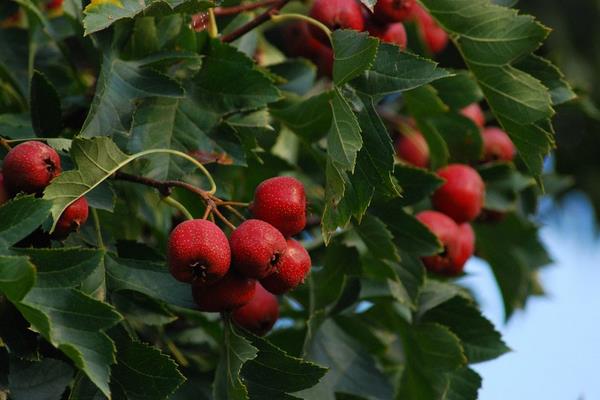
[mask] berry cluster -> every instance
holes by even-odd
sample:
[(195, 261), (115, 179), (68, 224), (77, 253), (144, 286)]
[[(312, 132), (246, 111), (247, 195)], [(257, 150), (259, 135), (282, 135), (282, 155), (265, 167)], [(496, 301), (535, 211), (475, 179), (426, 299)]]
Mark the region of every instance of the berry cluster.
[[(407, 34), (404, 22), (415, 22), (423, 40), (430, 52), (437, 53), (443, 50), (448, 42), (448, 35), (415, 0), (379, 0), (372, 13), (357, 0), (315, 0), (309, 15), (333, 30), (338, 29), (351, 29), (359, 31), (368, 31), (370, 35), (378, 38), (383, 42), (394, 44), (403, 49), (407, 47)], [(312, 60), (317, 66), (322, 75), (331, 76), (333, 65), (333, 51), (329, 42), (322, 31), (312, 25), (300, 21), (287, 27), (285, 33), (288, 55), (303, 57)]]
[[(62, 170), (60, 157), (54, 149), (43, 143), (36, 141), (29, 141), (18, 145), (10, 150), (4, 159), (0, 176), (0, 205), (19, 193), (33, 194), (40, 195), (55, 177), (61, 174)], [(85, 197), (81, 197), (68, 206), (58, 220), (52, 236), (56, 239), (64, 239), (71, 233), (77, 231), (88, 219), (88, 203)]]
[(281, 295), (294, 289), (303, 282), (311, 267), (311, 258), (302, 245), (291, 237), (301, 232), (306, 224), (306, 199), (303, 184), (290, 176), (267, 179), (256, 188), (253, 203), (248, 207), (254, 218), (247, 220), (237, 227), (228, 238), (218, 225), (207, 220), (189, 220), (178, 225), (171, 233), (168, 246), (169, 269), (175, 279), (192, 284), (192, 292), (199, 309), (206, 312), (232, 312), (232, 318), (239, 325), (257, 334), (266, 334), (278, 318), (278, 303), (275, 295)]
[[(432, 204), (435, 211), (425, 211), (418, 214), (417, 218), (435, 234), (445, 248), (442, 253), (423, 259), (425, 265), (432, 272), (453, 276), (461, 273), (467, 260), (473, 255), (475, 248), (475, 236), (469, 223), (481, 215), (483, 210), (485, 194), (485, 185), (479, 174), (473, 167), (463, 164), (452, 164), (438, 170), (437, 174), (446, 182), (432, 195)], [(470, 119), (480, 128), (484, 146), (481, 163), (497, 161), (512, 161), (516, 154), (516, 149), (509, 136), (498, 127), (485, 127), (485, 116), (479, 104), (472, 104), (461, 110), (461, 114)], [(429, 150), (426, 140), (412, 122), (409, 130), (396, 139), (395, 147), (398, 158), (417, 167), (424, 168), (429, 167)]]

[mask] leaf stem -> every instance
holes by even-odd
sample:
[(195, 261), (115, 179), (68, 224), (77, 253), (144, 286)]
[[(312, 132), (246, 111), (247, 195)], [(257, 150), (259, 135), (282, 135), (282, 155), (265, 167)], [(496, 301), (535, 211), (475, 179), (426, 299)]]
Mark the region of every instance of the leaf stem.
[(95, 232), (96, 230), (97, 241), (98, 247), (101, 249), (105, 249), (105, 247), (102, 235), (99, 217), (96, 209), (95, 208), (91, 208), (91, 210), (94, 222)]
[(220, 16), (229, 16), (238, 14), (243, 12), (250, 11), (260, 8), (267, 7), (275, 4), (279, 2), (279, 0), (262, 0), (262, 1), (234, 6), (228, 7), (218, 7), (214, 8), (215, 15)]
[(221, 41), (225, 43), (230, 43), (268, 21), (282, 9), (290, 0), (279, 0), (273, 4), (270, 8), (247, 23), (230, 33), (221, 37)]
[(219, 33), (218, 31), (218, 27), (215, 16), (214, 8), (210, 8), (208, 11), (209, 18), (208, 27), (208, 33), (211, 38), (217, 38)]
[(10, 151), (12, 148), (9, 143), (6, 139), (0, 138), (0, 145), (6, 149), (8, 151)]
[(271, 20), (276, 23), (281, 22), (292, 20), (300, 20), (309, 23), (323, 31), (327, 36), (331, 40), (332, 31), (325, 25), (319, 21), (315, 19), (305, 15), (296, 13), (288, 13), (284, 14), (280, 14), (271, 16)]
[(194, 218), (193, 216), (185, 206), (171, 196), (167, 196), (162, 199), (165, 203), (181, 212), (188, 220), (193, 220)]

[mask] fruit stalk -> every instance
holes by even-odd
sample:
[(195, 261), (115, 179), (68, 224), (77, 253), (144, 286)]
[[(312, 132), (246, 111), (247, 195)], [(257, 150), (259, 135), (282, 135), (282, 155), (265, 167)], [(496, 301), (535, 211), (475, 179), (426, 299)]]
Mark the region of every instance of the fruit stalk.
[(277, 4), (281, 0), (263, 0), (258, 2), (227, 7), (218, 7), (214, 8), (214, 14), (217, 16), (227, 16), (236, 15), (240, 13), (270, 6)]
[(267, 10), (255, 18), (239, 28), (228, 34), (221, 37), (221, 41), (225, 43), (229, 43), (234, 41), (257, 27), (270, 20), (271, 20), (272, 16), (277, 14), (290, 0), (280, 0), (277, 2)]

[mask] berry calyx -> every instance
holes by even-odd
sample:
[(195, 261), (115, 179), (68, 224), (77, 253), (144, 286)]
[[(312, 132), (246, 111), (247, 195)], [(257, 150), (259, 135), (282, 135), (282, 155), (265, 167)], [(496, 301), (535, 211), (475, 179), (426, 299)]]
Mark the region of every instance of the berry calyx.
[(168, 246), (168, 257), (169, 269), (174, 278), (182, 282), (193, 283), (199, 286), (212, 284), (223, 278), (230, 268), (231, 252), (228, 239), (222, 230), (215, 223), (205, 220), (190, 220), (179, 224), (170, 234)]
[(5, 186), (3, 174), (0, 171), (0, 205), (1, 205), (7, 202), (10, 198), (9, 192), (8, 191)]
[(14, 194), (20, 192), (31, 193), (41, 193), (50, 182), (54, 178), (62, 172), (60, 157), (54, 149), (41, 142), (35, 141), (29, 141), (18, 145), (9, 151), (4, 160), (3, 167), (3, 171), (6, 187)]
[(88, 220), (89, 208), (88, 203), (85, 197), (81, 197), (67, 207), (58, 219), (53, 235), (55, 238), (62, 239), (66, 238), (70, 233), (77, 232), (80, 228)]
[(302, 231), (306, 224), (306, 198), (303, 184), (297, 179), (290, 177), (275, 177), (264, 181), (255, 189), (254, 200), (250, 207), (250, 210), (255, 218), (267, 222), (279, 230), (284, 236), (288, 237), (296, 234)]
[(429, 164), (429, 158), (430, 156), (428, 144), (422, 134), (418, 132), (398, 136), (395, 143), (395, 149), (397, 157), (406, 162), (420, 168), (427, 168)]
[(483, 128), (485, 124), (485, 116), (480, 106), (476, 103), (472, 103), (466, 107), (461, 110), (460, 113), (467, 118), (471, 119), (478, 127)]
[(486, 162), (503, 160), (501, 161), (512, 161), (516, 154), (516, 149), (512, 141), (506, 132), (496, 127), (488, 127), (482, 132), (482, 136), (484, 144), (484, 148), (483, 161)]
[(437, 189), (432, 198), (432, 201), (435, 209), (444, 213), (460, 224), (474, 220), (480, 213), (484, 204), (485, 194), (485, 185), (478, 172), (468, 165), (460, 164), (451, 164), (437, 171), (437, 174), (446, 181), (441, 187)]
[(235, 324), (259, 336), (263, 336), (270, 331), (279, 317), (279, 306), (277, 297), (270, 293), (257, 282), (254, 295), (248, 303), (237, 309), (232, 314), (232, 318)]
[(416, 2), (411, 9), (413, 16), (420, 28), (424, 41), (431, 53), (438, 53), (445, 49), (449, 40), (448, 34), (442, 29), (428, 12), (418, 4)]
[[(365, 27), (365, 22), (361, 7), (356, 0), (316, 0), (313, 5), (310, 11), (310, 16), (326, 25), (330, 30), (345, 29), (353, 29), (359, 31), (363, 31)], [(328, 42), (323, 33), (318, 28), (311, 26), (311, 29), (321, 41)]]
[(456, 223), (449, 217), (437, 211), (425, 211), (417, 214), (416, 218), (427, 227), (436, 236), (443, 246), (443, 251), (435, 255), (421, 258), (428, 271), (449, 276), (455, 276), (461, 273), (464, 267), (466, 260), (465, 256), (469, 250), (467, 246), (469, 237), (463, 242), (461, 237), (462, 231)]
[(287, 250), (280, 263), (278, 271), (261, 280), (262, 285), (270, 292), (274, 294), (279, 295), (286, 293), (294, 289), (303, 282), (310, 271), (312, 262), (309, 254), (303, 246), (298, 241), (291, 239), (287, 239)]
[(234, 310), (248, 303), (254, 296), (256, 285), (256, 280), (247, 278), (240, 275), (233, 271), (229, 271), (222, 279), (210, 286), (193, 284), (192, 287), (192, 295), (200, 311), (209, 312), (225, 312)]
[(401, 22), (397, 22), (388, 25), (383, 28), (374, 27), (370, 27), (369, 30), (370, 34), (378, 38), (383, 42), (396, 45), (400, 47), (401, 49), (405, 49), (407, 45), (407, 35), (406, 30), (404, 26)]
[(378, 0), (374, 10), (374, 14), (375, 18), (382, 22), (386, 22), (389, 23), (402, 21), (410, 17), (412, 9), (415, 5), (415, 0)]
[(232, 264), (240, 274), (249, 278), (260, 279), (264, 278), (273, 273), (279, 268), (281, 260), (287, 248), (286, 241), (280, 231), (268, 223), (261, 220), (254, 219), (250, 219), (241, 224), (231, 235), (230, 239), (230, 243), (232, 259)]

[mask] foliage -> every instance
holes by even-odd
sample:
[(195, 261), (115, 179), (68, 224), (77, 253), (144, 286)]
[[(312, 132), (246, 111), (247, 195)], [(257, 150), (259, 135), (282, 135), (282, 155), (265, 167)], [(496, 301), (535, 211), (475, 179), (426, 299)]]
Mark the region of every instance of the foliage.
[[(442, 183), (433, 170), (451, 162), (475, 163), (487, 186), (486, 209), (508, 214), (500, 223), (476, 222), (477, 255), (489, 262), (504, 301), (507, 318), (540, 290), (535, 273), (550, 261), (531, 219), (548, 178), (543, 172), (543, 160), (555, 146), (551, 119), (557, 107), (575, 96), (555, 65), (535, 54), (549, 32), (540, 22), (509, 7), (515, 3), (484, 0), (421, 0), (422, 4), (451, 36), (453, 44), (444, 56), (455, 61), (438, 65), (420, 45), (407, 52), (359, 31), (337, 30), (331, 35), (335, 58), (332, 81), (318, 76), (312, 63), (282, 54), (280, 24), (268, 23), (229, 43), (191, 26), (191, 16), (220, 5), (208, 0), (66, 0), (60, 12), (49, 12), (42, 0), (13, 0), (0, 5), (0, 138), (7, 147), (29, 139), (43, 140), (60, 152), (65, 172), (47, 187), (42, 197), (20, 195), (0, 207), (0, 399), (6, 392), (11, 399), (331, 399), (475, 399), (482, 380), (470, 365), (498, 357), (510, 350), (492, 324), (482, 315), (473, 296), (455, 281), (428, 274), (419, 258), (440, 252), (440, 242), (413, 214), (430, 207), (429, 196)], [(181, 206), (200, 219), (206, 208), (196, 196), (178, 187), (166, 193), (119, 179), (124, 172), (159, 180), (180, 180), (208, 190), (213, 176), (220, 199), (249, 202), (258, 182), (282, 174), (297, 176), (307, 187), (310, 208), (309, 225), (299, 238), (311, 252), (313, 270), (305, 285), (281, 298), (281, 321), (270, 335), (262, 339), (233, 325), (228, 317), (197, 312), (188, 286), (173, 280), (166, 267), (165, 252), (169, 230), (182, 220)], [(479, 130), (459, 112), (464, 106), (486, 100), (489, 116), (506, 130), (518, 148), (519, 160), (477, 166), (483, 146)], [(413, 117), (431, 149), (431, 171), (397, 162), (392, 139), (398, 114)], [(52, 230), (66, 206), (85, 194), (91, 206), (90, 222), (66, 240), (36, 245), (36, 238)], [(229, 33), (261, 13), (248, 10), (235, 17), (218, 17), (220, 31)], [(306, 6), (291, 1), (289, 10), (306, 13)], [(201, 162), (208, 173), (195, 172)], [(9, 22), (17, 11), (20, 20)]]

